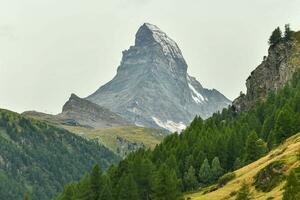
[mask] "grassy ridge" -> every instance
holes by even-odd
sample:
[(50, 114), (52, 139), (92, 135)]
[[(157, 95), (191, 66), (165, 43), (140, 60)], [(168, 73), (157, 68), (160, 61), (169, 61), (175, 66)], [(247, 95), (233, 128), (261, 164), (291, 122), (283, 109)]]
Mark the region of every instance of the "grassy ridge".
[(210, 188), (205, 188), (195, 193), (186, 194), (185, 197), (194, 200), (220, 200), (224, 199), (232, 200), (236, 198), (230, 195), (237, 191), (241, 186), (244, 181), (250, 185), (251, 191), (255, 200), (264, 200), (273, 197), (274, 200), (278, 200), (282, 199), (283, 189), (284, 183), (285, 185), (285, 180), (280, 181), (280, 183), (273, 189), (269, 192), (263, 192), (256, 190), (254, 184), (255, 176), (263, 169), (270, 164), (279, 161), (284, 163), (283, 171), (286, 176), (290, 170), (295, 168), (299, 166), (300, 162), (298, 158), (298, 155), (300, 151), (300, 133), (290, 138), (283, 144), (273, 150), (267, 155), (260, 159), (234, 172), (236, 174), (236, 178), (235, 178), (224, 186), (215, 191), (209, 193), (203, 194)]

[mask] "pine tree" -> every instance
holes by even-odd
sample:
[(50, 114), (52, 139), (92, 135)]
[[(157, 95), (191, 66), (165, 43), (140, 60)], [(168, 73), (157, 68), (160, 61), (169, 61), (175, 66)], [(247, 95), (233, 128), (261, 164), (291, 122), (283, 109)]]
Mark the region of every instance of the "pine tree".
[(246, 163), (249, 163), (256, 160), (261, 156), (267, 151), (267, 147), (263, 140), (259, 139), (255, 131), (252, 131), (247, 138), (246, 142), (245, 151), (245, 159)]
[(300, 181), (297, 176), (295, 172), (293, 171), (291, 171), (287, 179), (287, 182), (284, 188), (285, 190), (283, 194), (283, 200), (299, 200), (300, 198)]
[(105, 185), (103, 188), (98, 200), (113, 200), (113, 197), (111, 189), (108, 185)]
[(92, 170), (91, 174), (90, 175), (90, 180), (91, 196), (91, 200), (98, 200), (100, 194), (101, 188), (101, 180), (102, 172), (99, 165), (95, 165)]
[(236, 200), (249, 200), (253, 199), (252, 196), (251, 191), (250, 193), (249, 185), (248, 185), (244, 182), (243, 181), (242, 186), (238, 192), (237, 195)]
[(102, 189), (100, 193), (99, 199), (97, 200), (113, 200), (112, 190), (111, 183), (109, 176), (107, 174), (102, 177)]
[(156, 173), (152, 184), (152, 188), (153, 194), (152, 192), (151, 199), (154, 200), (176, 200), (181, 198), (181, 194), (179, 188), (179, 184), (175, 171), (167, 167), (167, 166), (168, 165), (162, 164)]
[(200, 182), (206, 184), (210, 183), (212, 179), (212, 174), (210, 166), (207, 157), (202, 164), (200, 168), (199, 175)]
[(212, 178), (214, 181), (218, 179), (222, 174), (223, 176), (224, 171), (220, 164), (219, 158), (217, 157), (215, 157), (212, 162), (211, 168)]
[(291, 29), (290, 30), (290, 25), (288, 24), (285, 25), (285, 30), (284, 37), (285, 41), (290, 41), (292, 38), (293, 33)]
[(185, 189), (187, 191), (193, 190), (197, 188), (198, 184), (197, 178), (195, 172), (195, 170), (193, 166), (190, 166), (189, 170), (186, 172), (185, 172), (183, 180)]
[(272, 34), (269, 39), (269, 44), (272, 46), (276, 45), (276, 44), (282, 40), (282, 33), (279, 27), (277, 27), (272, 33)]
[(132, 173), (127, 173), (129, 174), (123, 174), (123, 175), (120, 180), (120, 182), (118, 188), (118, 199), (121, 200), (139, 200), (138, 193), (137, 185), (133, 177)]

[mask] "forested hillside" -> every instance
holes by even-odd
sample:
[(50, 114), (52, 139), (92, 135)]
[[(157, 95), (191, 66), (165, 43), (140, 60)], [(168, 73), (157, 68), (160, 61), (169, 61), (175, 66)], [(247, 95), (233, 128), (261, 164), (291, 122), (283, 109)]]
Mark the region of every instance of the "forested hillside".
[(87, 171), (91, 169), (93, 165), (99, 164), (105, 168), (119, 161), (119, 157), (106, 148), (93, 141), (89, 141), (73, 134), (63, 129), (58, 128), (36, 120), (31, 119), (9, 111), (0, 109), (0, 199), (13, 200), (21, 200), (26, 193), (34, 200), (47, 200), (52, 198), (54, 194), (61, 192), (64, 184), (72, 181), (76, 181)]
[[(225, 109), (220, 113), (216, 113), (210, 118), (206, 120), (196, 117), (188, 128), (180, 134), (174, 134), (165, 138), (163, 142), (152, 151), (141, 150), (132, 154), (126, 159), (121, 162), (117, 167), (111, 167), (107, 173), (101, 177), (106, 180), (94, 179), (95, 174), (101, 176), (93, 171), (89, 176), (84, 177), (79, 184), (72, 184), (66, 187), (64, 193), (57, 198), (58, 200), (71, 199), (85, 199), (80, 197), (85, 193), (93, 194), (98, 197), (99, 195), (110, 194), (108, 198), (99, 198), (103, 199), (168, 199), (172, 200), (181, 198), (181, 193), (214, 183), (222, 175), (226, 172), (236, 169), (256, 160), (265, 154), (272, 148), (280, 144), (287, 138), (300, 131), (300, 73), (296, 72), (292, 80), (283, 88), (274, 93), (270, 93), (266, 101), (260, 102), (246, 112), (238, 113), (233, 108)], [(78, 187), (86, 189), (78, 190)]]

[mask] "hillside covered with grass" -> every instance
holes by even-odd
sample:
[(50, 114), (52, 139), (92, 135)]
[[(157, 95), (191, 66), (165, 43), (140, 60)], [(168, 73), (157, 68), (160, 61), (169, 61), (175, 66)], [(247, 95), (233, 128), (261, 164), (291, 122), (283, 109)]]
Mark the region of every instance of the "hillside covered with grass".
[[(294, 170), (300, 170), (300, 133), (293, 136), (286, 140), (283, 144), (269, 152), (267, 155), (252, 163), (241, 168), (231, 173), (233, 178), (223, 185), (217, 184), (203, 188), (199, 192), (191, 193), (185, 195), (186, 199), (197, 200), (230, 200), (236, 199), (238, 192), (244, 183), (248, 185), (252, 199), (261, 200), (271, 199), (278, 200), (282, 199), (285, 188), (287, 176)], [(222, 177), (219, 182), (222, 182)]]

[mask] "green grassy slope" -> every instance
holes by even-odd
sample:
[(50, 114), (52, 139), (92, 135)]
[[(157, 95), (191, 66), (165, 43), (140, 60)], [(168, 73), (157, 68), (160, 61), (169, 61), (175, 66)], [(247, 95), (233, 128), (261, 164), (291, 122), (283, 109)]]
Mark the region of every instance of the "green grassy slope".
[(66, 123), (64, 119), (59, 116), (35, 112), (25, 112), (24, 115), (28, 117), (43, 121), (50, 124), (63, 128), (73, 133), (78, 134), (89, 139), (96, 139), (109, 149), (118, 154), (118, 148), (117, 137), (122, 138), (128, 141), (128, 142), (141, 144), (147, 148), (151, 148), (152, 149), (163, 140), (164, 137), (169, 134), (167, 131), (156, 129), (143, 127), (133, 126), (125, 126), (106, 128), (95, 128), (80, 126), (76, 126)]
[[(272, 163), (277, 162), (283, 163), (282, 172), (284, 176), (287, 175), (290, 170), (295, 168), (300, 165), (299, 155), (300, 151), (300, 133), (286, 140), (286, 142), (273, 150), (269, 154), (258, 160), (234, 172), (237, 176), (223, 187), (211, 192), (206, 193), (210, 188), (205, 188), (195, 193), (186, 194), (185, 197), (187, 199), (189, 198), (193, 200), (220, 200), (224, 199), (232, 200), (236, 198), (233, 194), (240, 189), (241, 185), (244, 181), (250, 185), (250, 189), (253, 194), (253, 198), (257, 200), (262, 200), (271, 199), (278, 200), (282, 199), (283, 189), (285, 182), (285, 178), (284, 178), (278, 182), (277, 186), (268, 192), (263, 192), (255, 188), (255, 176), (263, 169)], [(268, 182), (264, 182), (265, 186)], [(210, 186), (211, 189), (214, 186)]]

